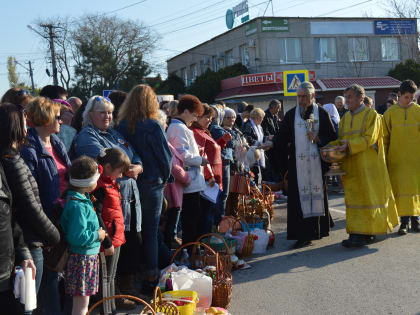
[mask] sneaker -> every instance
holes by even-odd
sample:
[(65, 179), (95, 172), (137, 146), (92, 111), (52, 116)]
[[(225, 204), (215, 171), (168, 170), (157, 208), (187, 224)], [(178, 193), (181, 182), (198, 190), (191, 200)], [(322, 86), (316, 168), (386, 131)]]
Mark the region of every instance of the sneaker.
[(401, 235), (405, 235), (409, 232), (408, 231), (407, 225), (403, 224), (405, 225), (401, 224), (400, 229), (399, 227), (398, 234)]
[(137, 307), (135, 302), (126, 298), (118, 298), (120, 299), (116, 299), (116, 305), (118, 309), (127, 310), (132, 310), (136, 308)]

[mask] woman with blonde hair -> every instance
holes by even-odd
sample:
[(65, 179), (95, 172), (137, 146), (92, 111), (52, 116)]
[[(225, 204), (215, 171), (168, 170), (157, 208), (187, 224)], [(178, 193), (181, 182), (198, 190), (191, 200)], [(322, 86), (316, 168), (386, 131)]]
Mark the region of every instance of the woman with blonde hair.
[[(39, 195), (43, 210), (49, 218), (52, 218), (54, 205), (60, 198), (67, 186), (67, 172), (71, 165), (65, 146), (55, 133), (59, 133), (62, 123), (60, 113), (61, 105), (44, 97), (37, 97), (25, 107), (25, 113), (32, 126), (28, 131), (25, 144), (21, 149), (21, 154), (23, 158), (28, 166), (36, 181), (39, 189)], [(40, 289), (40, 296), (44, 306), (46, 314), (57, 314), (60, 310), (60, 303), (58, 287), (59, 275), (57, 272), (44, 268)]]
[[(142, 247), (141, 226), (141, 207), (138, 189), (136, 181), (139, 174), (143, 171), (141, 159), (126, 139), (112, 127), (114, 106), (109, 99), (97, 95), (90, 98), (81, 115), (83, 128), (74, 140), (73, 145), (72, 157), (74, 158), (86, 155), (92, 158), (96, 159), (104, 149), (116, 147), (120, 149), (129, 157), (131, 164), (128, 171), (118, 181), (122, 198), (121, 202), (121, 206), (124, 218), (125, 231), (124, 231), (126, 242), (121, 248), (118, 264), (118, 280), (121, 293), (126, 294), (130, 294), (134, 293), (134, 288), (132, 285), (132, 279), (141, 258), (140, 252)], [(116, 302), (118, 307), (125, 309), (131, 309), (135, 308), (135, 303), (127, 299), (118, 299)]]
[(144, 172), (138, 177), (137, 182), (140, 192), (142, 211), (142, 231), (146, 270), (146, 276), (142, 288), (143, 294), (152, 294), (154, 289), (157, 284), (159, 279), (158, 256), (158, 229), (163, 199), (163, 191), (171, 173), (172, 155), (168, 145), (164, 130), (157, 120), (159, 116), (158, 112), (159, 108), (159, 104), (156, 95), (150, 86), (141, 84), (136, 86), (131, 90), (119, 111), (116, 129), (130, 142), (143, 162)]

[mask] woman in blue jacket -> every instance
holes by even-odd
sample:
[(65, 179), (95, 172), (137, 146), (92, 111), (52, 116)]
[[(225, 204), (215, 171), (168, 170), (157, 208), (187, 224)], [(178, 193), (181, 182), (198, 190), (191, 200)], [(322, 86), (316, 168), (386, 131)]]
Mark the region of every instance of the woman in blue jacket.
[(169, 179), (171, 172), (172, 155), (164, 132), (157, 120), (159, 106), (156, 95), (150, 87), (146, 85), (137, 85), (130, 92), (119, 111), (117, 122), (117, 130), (130, 142), (141, 159), (143, 163), (144, 171), (137, 180), (138, 185), (141, 197), (142, 211), (142, 231), (144, 246), (146, 273), (146, 280), (143, 284), (143, 293), (146, 294), (152, 293), (158, 281), (159, 274), (158, 263), (158, 228), (162, 206), (164, 185)]
[[(33, 175), (38, 185), (40, 198), (44, 212), (51, 218), (53, 206), (67, 187), (67, 171), (71, 164), (64, 145), (55, 134), (60, 131), (61, 122), (60, 111), (60, 105), (44, 97), (37, 97), (25, 107), (25, 112), (28, 119), (33, 127), (28, 130), (27, 139), (26, 143), (21, 149), (21, 154)], [(58, 287), (59, 276), (57, 272), (44, 268), (40, 290), (40, 296), (47, 315), (52, 314), (57, 314), (61, 311)]]

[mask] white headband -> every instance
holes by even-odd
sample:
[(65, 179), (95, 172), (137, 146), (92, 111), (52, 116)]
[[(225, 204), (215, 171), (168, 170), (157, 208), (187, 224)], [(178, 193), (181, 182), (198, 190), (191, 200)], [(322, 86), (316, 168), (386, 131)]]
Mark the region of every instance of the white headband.
[(85, 188), (90, 187), (97, 183), (98, 180), (100, 176), (98, 169), (95, 174), (92, 177), (84, 179), (75, 179), (70, 177), (70, 178), (69, 182), (72, 186), (80, 188)]

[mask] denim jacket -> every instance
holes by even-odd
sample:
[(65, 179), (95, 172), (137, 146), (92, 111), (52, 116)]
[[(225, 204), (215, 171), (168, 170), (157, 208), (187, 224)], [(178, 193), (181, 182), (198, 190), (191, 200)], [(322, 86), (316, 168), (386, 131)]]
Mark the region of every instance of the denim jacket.
[[(22, 147), (21, 151), (21, 155), (34, 177), (39, 187), (39, 193), (43, 209), (47, 216), (51, 218), (51, 212), (53, 207), (53, 203), (60, 197), (59, 173), (54, 159), (46, 149), (38, 135), (36, 129), (30, 128), (27, 135), (27, 144)], [(71, 164), (71, 163), (64, 145), (56, 135), (52, 134), (50, 137), (51, 144), (54, 150), (68, 170)]]
[[(141, 160), (132, 147), (121, 134), (111, 127), (104, 132), (93, 126), (89, 125), (84, 127), (74, 140), (72, 150), (72, 158), (76, 158), (82, 155), (86, 155), (96, 159), (101, 151), (106, 148), (117, 147), (124, 151), (128, 156), (132, 164), (142, 164)], [(130, 232), (131, 212), (131, 203), (135, 201), (136, 217), (136, 228), (137, 232), (141, 232), (141, 213), (140, 196), (136, 181), (132, 178), (124, 177), (118, 181), (120, 185), (120, 190), (122, 198), (122, 207), (124, 218), (125, 230)]]
[(142, 185), (162, 185), (166, 183), (170, 177), (172, 161), (172, 154), (169, 148), (166, 136), (160, 124), (155, 119), (146, 119), (143, 121), (138, 121), (136, 125), (134, 133), (129, 132), (126, 120), (122, 120), (116, 128), (131, 144), (134, 148), (137, 154), (140, 156), (143, 163), (143, 173), (138, 177), (138, 181), (141, 181)]
[[(228, 133), (228, 131), (213, 122), (210, 126), (209, 130), (212, 136), (216, 141), (220, 138), (226, 133)], [(234, 146), (232, 140), (227, 143), (227, 145), (221, 150), (222, 160), (228, 160), (232, 162), (233, 162), (233, 148)]]

